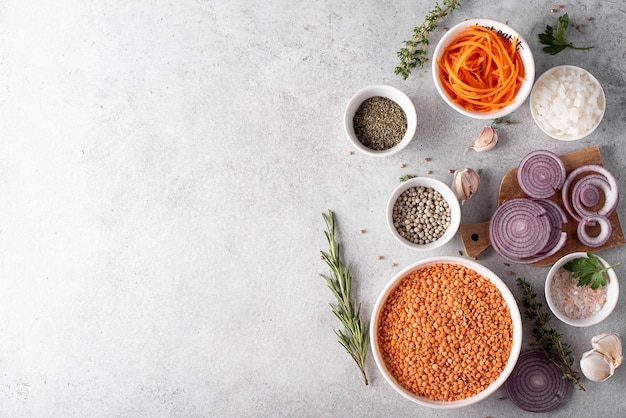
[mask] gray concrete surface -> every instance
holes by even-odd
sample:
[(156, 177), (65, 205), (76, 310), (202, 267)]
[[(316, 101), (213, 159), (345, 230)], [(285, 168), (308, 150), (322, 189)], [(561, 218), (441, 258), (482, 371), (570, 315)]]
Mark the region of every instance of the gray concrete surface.
[[(559, 154), (598, 144), (607, 167), (621, 180), (624, 175), (626, 60), (623, 32), (626, 10), (622, 1), (574, 0), (562, 4), (573, 20), (588, 24), (581, 33), (571, 28), (571, 41), (596, 47), (586, 52), (567, 50), (553, 57), (541, 52), (537, 37), (547, 24), (556, 25), (555, 4), (537, 0), (488, 2), (467, 1), (442, 24), (446, 27), (474, 17), (493, 18), (518, 29), (533, 47), (538, 74), (558, 64), (574, 64), (589, 70), (603, 83), (608, 107), (602, 125), (590, 136), (574, 143), (549, 139), (533, 123), (527, 103), (509, 118), (518, 123), (500, 127), (500, 144), (487, 154), (462, 153), (484, 124), (455, 113), (438, 97), (428, 68), (417, 69), (406, 82), (394, 74), (396, 53), (435, 1), (179, 1), (77, 1), (0, 3), (0, 416), (7, 417), (199, 417), (381, 417), (515, 417), (524, 415), (499, 391), (485, 401), (462, 410), (435, 411), (410, 403), (391, 389), (368, 356), (369, 387), (362, 384), (356, 367), (338, 344), (332, 331), (338, 324), (327, 305), (333, 298), (318, 274), (328, 271), (318, 253), (326, 248), (322, 213), (331, 208), (337, 216), (338, 233), (366, 317), (385, 283), (403, 266), (430, 255), (457, 255), (463, 246), (458, 235), (444, 248), (420, 254), (400, 246), (389, 233), (384, 218), (385, 202), (402, 174), (426, 174), (449, 183), (448, 168), (472, 167), (483, 171), (479, 193), (462, 207), (463, 223), (487, 221), (495, 208), (498, 186), (503, 174), (531, 149), (546, 148)], [(414, 100), (419, 116), (419, 132), (412, 145), (396, 156), (376, 160), (352, 151), (340, 121), (349, 97), (363, 86), (381, 83), (397, 86)], [(617, 416), (625, 406), (626, 370), (619, 369), (611, 380), (598, 384), (586, 382), (587, 392), (572, 391), (559, 409), (545, 416)], [(594, 334), (609, 331), (625, 334), (626, 286), (622, 286), (620, 302), (611, 317), (598, 326), (579, 330), (556, 322), (578, 359)], [(540, 293), (548, 267), (508, 266), (489, 249), (478, 260), (507, 280), (516, 297), (520, 296), (508, 271), (529, 280)], [(626, 262), (626, 250), (622, 247), (601, 252), (605, 260)], [(619, 203), (619, 218), (626, 219), (626, 205)], [(432, 49), (443, 31), (432, 35)], [(524, 346), (533, 341), (527, 328)], [(623, 278), (626, 264), (616, 269)]]

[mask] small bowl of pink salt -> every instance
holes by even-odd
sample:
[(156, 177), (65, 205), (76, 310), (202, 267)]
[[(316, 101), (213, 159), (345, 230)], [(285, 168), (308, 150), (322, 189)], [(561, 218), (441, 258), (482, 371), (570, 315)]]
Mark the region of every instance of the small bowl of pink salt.
[(609, 268), (602, 273), (605, 284), (593, 289), (591, 285), (579, 286), (579, 279), (575, 277), (572, 271), (567, 270), (564, 266), (573, 260), (588, 258), (588, 254), (584, 252), (575, 252), (567, 255), (558, 260), (549, 271), (545, 284), (545, 295), (547, 303), (551, 311), (558, 319), (567, 324), (578, 327), (588, 327), (599, 323), (608, 317), (614, 309), (617, 303), (619, 295), (619, 283), (615, 272), (606, 261), (597, 255), (593, 255), (603, 268)]

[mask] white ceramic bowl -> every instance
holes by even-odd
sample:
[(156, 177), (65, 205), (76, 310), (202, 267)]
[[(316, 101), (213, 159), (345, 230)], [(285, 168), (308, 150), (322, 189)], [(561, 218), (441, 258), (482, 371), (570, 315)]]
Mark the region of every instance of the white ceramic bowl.
[[(461, 114), (477, 119), (493, 119), (507, 116), (521, 106), (527, 98), (531, 91), (535, 75), (535, 64), (533, 55), (528, 44), (520, 34), (510, 27), (502, 23), (488, 19), (470, 19), (456, 25), (447, 31), (438, 43), (433, 54), (432, 65), (432, 71), (434, 83), (437, 90), (446, 103)], [(467, 110), (461, 105), (452, 101), (449, 95), (443, 87), (440, 76), (441, 72), (437, 62), (443, 55), (445, 48), (449, 46), (467, 27), (476, 25), (485, 27), (495, 31), (498, 35), (510, 40), (517, 36), (518, 50), (523, 63), (526, 76), (516, 96), (514, 102), (494, 112), (479, 112)]]
[[(553, 265), (549, 271), (545, 284), (545, 295), (548, 306), (554, 315), (563, 322), (569, 325), (577, 327), (586, 327), (598, 324), (609, 316), (612, 312), (617, 304), (619, 293), (619, 283), (614, 269), (610, 269), (606, 271), (605, 277), (607, 289), (607, 298), (605, 303), (599, 312), (590, 317), (581, 319), (572, 319), (559, 310), (554, 299), (551, 291), (551, 287), (554, 275), (560, 269), (569, 261), (576, 258), (587, 258), (586, 252), (575, 252), (564, 256)], [(604, 267), (610, 266), (604, 259), (594, 254), (599, 260)]]
[[(539, 77), (535, 83), (530, 96), (530, 106), (532, 117), (539, 128), (548, 135), (558, 140), (569, 141), (581, 139), (592, 133), (599, 125), (605, 113), (606, 101), (603, 89), (597, 79), (590, 73), (582, 68), (570, 65), (561, 65), (548, 70)], [(561, 117), (566, 117), (565, 112), (575, 112), (570, 121), (571, 128), (561, 130), (555, 122)], [(555, 90), (549, 95), (553, 99), (549, 101), (541, 98), (543, 92), (547, 97), (552, 87), (557, 88), (561, 87), (567, 92), (566, 96), (571, 100), (567, 102), (559, 96)], [(574, 123), (575, 115), (593, 110), (595, 112), (586, 123)], [(579, 101), (575, 90), (579, 90), (579, 97), (583, 99)], [(590, 91), (594, 91), (594, 100), (589, 99), (592, 95)], [(582, 90), (582, 86), (587, 86), (587, 90)], [(571, 98), (575, 98), (573, 103)]]
[[(451, 240), (455, 235), (459, 229), (461, 218), (461, 210), (458, 198), (448, 186), (438, 180), (427, 177), (414, 177), (398, 185), (391, 195), (388, 201), (386, 211), (387, 222), (392, 235), (401, 243), (409, 248), (417, 250), (431, 250), (442, 246)], [(393, 208), (399, 196), (409, 188), (425, 187), (431, 188), (439, 192), (446, 201), (451, 211), (451, 222), (443, 235), (435, 241), (427, 244), (416, 244), (403, 237), (397, 230), (393, 221)]]
[[(405, 148), (415, 136), (417, 128), (417, 113), (414, 105), (411, 99), (403, 92), (393, 87), (386, 85), (372, 85), (366, 87), (355, 93), (349, 101), (344, 112), (344, 128), (348, 138), (355, 148), (364, 153), (371, 156), (382, 157), (394, 154)], [(375, 150), (368, 147), (361, 143), (355, 133), (353, 119), (361, 104), (366, 100), (373, 97), (385, 97), (397, 103), (403, 110), (407, 119), (407, 129), (403, 138), (399, 143), (392, 147), (384, 150)]]
[[(508, 287), (497, 275), (487, 268), (476, 262), (465, 258), (444, 256), (429, 258), (419, 261), (405, 268), (392, 278), (390, 282), (384, 287), (375, 304), (370, 324), (370, 333), (372, 353), (378, 368), (387, 382), (404, 397), (420, 405), (437, 409), (451, 409), (463, 407), (476, 403), (488, 397), (501, 387), (514, 369), (521, 350), (523, 333), (521, 315), (515, 299)], [(473, 270), (487, 279), (497, 287), (510, 310), (513, 328), (513, 343), (507, 363), (499, 377), (485, 389), (474, 396), (462, 400), (450, 401), (437, 401), (419, 396), (407, 390), (399, 384), (387, 368), (381, 352), (378, 333), (378, 324), (387, 299), (405, 277), (413, 271), (439, 263), (460, 265)]]

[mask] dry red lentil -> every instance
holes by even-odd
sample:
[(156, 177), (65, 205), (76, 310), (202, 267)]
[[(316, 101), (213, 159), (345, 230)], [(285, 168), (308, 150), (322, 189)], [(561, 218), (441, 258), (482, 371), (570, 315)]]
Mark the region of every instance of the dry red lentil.
[(499, 376), (507, 363), (513, 343), (513, 326), (509, 309), (500, 292), (494, 284), (471, 269), (455, 264), (436, 264), (413, 272), (402, 279), (398, 287), (392, 291), (385, 303), (377, 327), (380, 349), (387, 369), (400, 385), (414, 394), (433, 400), (451, 401), (464, 399), (480, 393)]

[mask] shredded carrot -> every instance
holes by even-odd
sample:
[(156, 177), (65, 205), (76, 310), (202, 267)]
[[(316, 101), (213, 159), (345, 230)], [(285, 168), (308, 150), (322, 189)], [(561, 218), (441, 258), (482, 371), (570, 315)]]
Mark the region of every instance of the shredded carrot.
[(520, 56), (516, 49), (517, 37), (510, 42), (500, 37), (491, 30), (478, 26), (470, 26), (445, 49), (441, 58), (437, 62), (440, 72), (440, 80), (453, 102), (457, 103), (467, 110), (482, 112), (491, 112), (496, 111), (513, 102), (518, 91), (525, 78), (524, 66)]

